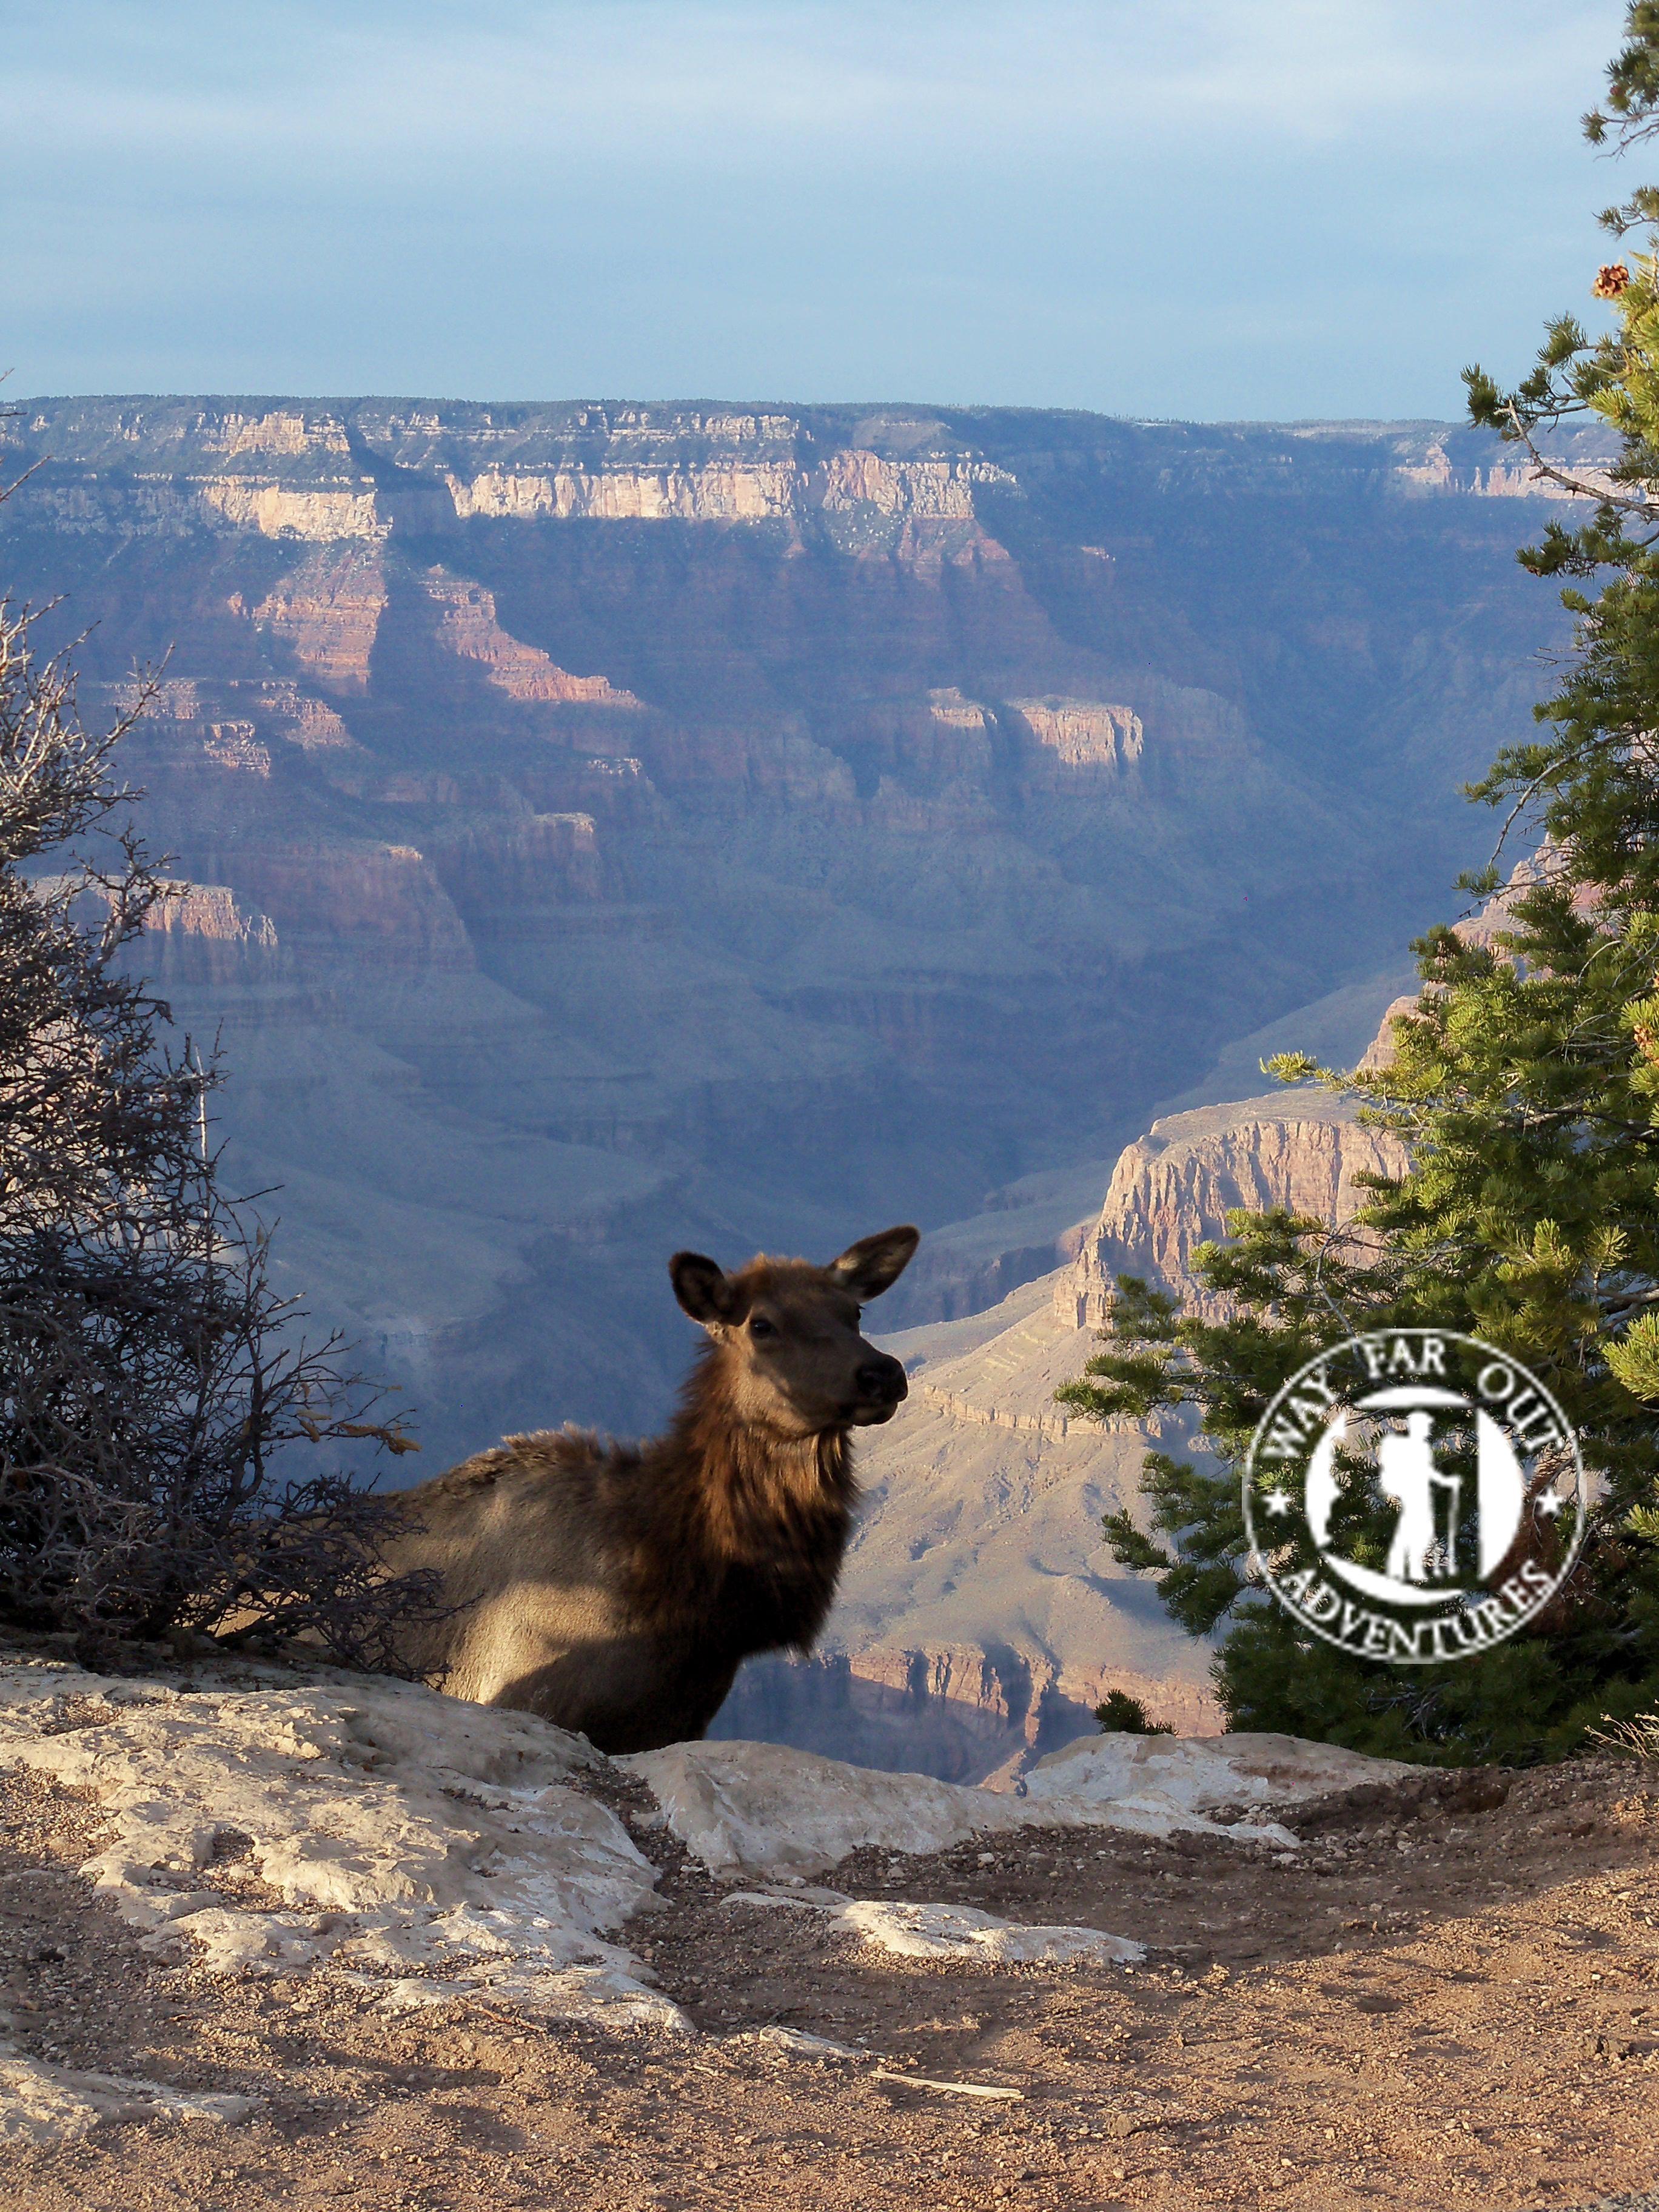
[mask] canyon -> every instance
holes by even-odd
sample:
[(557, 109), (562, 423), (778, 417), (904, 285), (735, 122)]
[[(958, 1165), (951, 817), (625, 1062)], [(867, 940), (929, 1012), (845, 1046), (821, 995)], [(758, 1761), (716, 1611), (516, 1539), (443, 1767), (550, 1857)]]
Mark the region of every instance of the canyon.
[(1019, 410), (131, 398), (29, 401), (0, 425), (0, 578), (77, 649), (88, 719), (145, 707), (123, 750), (147, 836), (189, 884), (143, 951), (195, 1048), (222, 1048), (227, 1175), (276, 1229), (278, 1279), (399, 1393), (433, 1471), (504, 1432), (571, 1419), (635, 1432), (660, 1419), (692, 1345), (662, 1265), (675, 1247), (827, 1254), (890, 1220), (919, 1221), (923, 1250), (879, 1317), (916, 1376), (911, 1406), (866, 1454), (871, 1505), (823, 1665), (740, 1682), (732, 1724), (975, 1780), (1075, 1735), (1103, 1686), (1129, 1686), (1185, 1729), (1210, 1715), (1203, 1662), (1098, 1547), (1099, 1514), (1130, 1491), (1144, 1437), (1082, 1433), (1058, 1420), (1051, 1390), (1087, 1356), (1105, 1281), (1126, 1255), (1166, 1282), (1223, 1204), (1292, 1190), (1340, 1212), (1374, 1140), (1310, 1102), (1261, 1102), (1258, 1048), (1366, 1036), (1406, 982), (1402, 951), (1492, 836), (1456, 788), (1523, 729), (1563, 617), (1512, 557), (1551, 509), (1494, 441), (1439, 423), (1188, 426)]

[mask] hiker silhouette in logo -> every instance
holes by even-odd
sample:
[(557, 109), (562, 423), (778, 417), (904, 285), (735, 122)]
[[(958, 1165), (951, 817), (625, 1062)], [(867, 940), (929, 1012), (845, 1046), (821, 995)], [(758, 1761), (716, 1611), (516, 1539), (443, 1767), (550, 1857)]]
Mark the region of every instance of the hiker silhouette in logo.
[[(1381, 1437), (1376, 1447), (1377, 1477), (1383, 1496), (1400, 1510), (1385, 1571), (1391, 1578), (1424, 1584), (1450, 1569), (1455, 1534), (1461, 1477), (1443, 1474), (1435, 1466), (1430, 1413), (1415, 1410), (1406, 1414), (1406, 1432), (1390, 1431)], [(1443, 1540), (1440, 1534), (1437, 1492), (1449, 1492), (1449, 1537)]]

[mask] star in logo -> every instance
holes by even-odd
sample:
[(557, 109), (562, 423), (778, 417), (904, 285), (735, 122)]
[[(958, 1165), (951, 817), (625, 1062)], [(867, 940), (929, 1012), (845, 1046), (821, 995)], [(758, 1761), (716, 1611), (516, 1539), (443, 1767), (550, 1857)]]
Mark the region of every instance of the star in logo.
[(1552, 1518), (1561, 1511), (1567, 1501), (1556, 1492), (1551, 1491), (1541, 1493), (1535, 1500), (1536, 1510)]
[(1264, 1501), (1269, 1512), (1276, 1516), (1282, 1517), (1294, 1510), (1294, 1502), (1291, 1497), (1280, 1486), (1267, 1494)]

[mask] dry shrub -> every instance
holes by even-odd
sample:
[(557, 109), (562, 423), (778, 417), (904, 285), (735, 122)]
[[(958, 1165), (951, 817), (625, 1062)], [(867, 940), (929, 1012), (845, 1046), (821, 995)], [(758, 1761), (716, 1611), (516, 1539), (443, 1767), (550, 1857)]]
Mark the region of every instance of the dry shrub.
[(169, 1010), (136, 975), (131, 951), (161, 902), (179, 893), (131, 826), (131, 794), (112, 780), (113, 750), (146, 703), (100, 734), (81, 724), (69, 657), (40, 658), (31, 641), (40, 615), (0, 600), (0, 1616), (27, 1626), (156, 1636), (173, 1628), (305, 1638), (349, 1664), (386, 1663), (392, 1623), (436, 1603), (426, 1582), (380, 1579), (373, 1556), (390, 1508), (343, 1473), (331, 1445), (366, 1436), (394, 1452), (415, 1447), (397, 1425), (376, 1418), (378, 1394), (343, 1366), (340, 1340), (309, 1345), (296, 1334), (301, 1315), (270, 1287), (265, 1237), (222, 1192), (205, 1108), (222, 1072), (173, 1031)]
[(1644, 1759), (1659, 1760), (1659, 1713), (1648, 1713), (1618, 1721), (1607, 1716), (1604, 1728), (1587, 1729), (1589, 1739), (1607, 1750)]

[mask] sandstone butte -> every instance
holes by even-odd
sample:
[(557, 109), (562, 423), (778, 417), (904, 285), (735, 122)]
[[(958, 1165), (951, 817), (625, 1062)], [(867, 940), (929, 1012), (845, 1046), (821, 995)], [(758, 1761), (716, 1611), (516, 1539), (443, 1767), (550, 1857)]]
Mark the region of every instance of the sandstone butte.
[(1554, 604), (1512, 563), (1536, 494), (1488, 440), (1440, 424), (1194, 426), (1012, 411), (131, 398), (32, 402), (0, 429), (7, 477), (33, 471), (0, 512), (0, 578), (78, 634), (87, 710), (115, 711), (157, 672), (127, 759), (152, 837), (192, 885), (146, 951), (191, 1033), (222, 1036), (233, 1079), (221, 1106), (233, 1178), (276, 1196), (283, 1278), (410, 1396), (431, 1470), (507, 1430), (572, 1418), (635, 1431), (657, 1420), (690, 1347), (661, 1265), (673, 1246), (827, 1252), (893, 1218), (918, 1218), (930, 1237), (889, 1318), (917, 1375), (911, 1406), (866, 1455), (872, 1502), (823, 1668), (744, 1683), (746, 1724), (853, 1753), (973, 1780), (1063, 1743), (1106, 1683), (1123, 1683), (1188, 1729), (1206, 1723), (1203, 1663), (1093, 1541), (1145, 1439), (1067, 1430), (1049, 1396), (1086, 1353), (1104, 1276), (1131, 1262), (1170, 1282), (1222, 1206), (1295, 1191), (1340, 1213), (1373, 1143), (1318, 1103), (1260, 1102), (1259, 1046), (1358, 1051), (1404, 975), (1400, 954), (1487, 834), (1455, 790), (1524, 725)]

